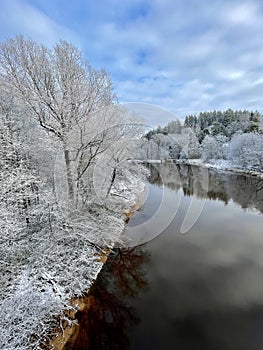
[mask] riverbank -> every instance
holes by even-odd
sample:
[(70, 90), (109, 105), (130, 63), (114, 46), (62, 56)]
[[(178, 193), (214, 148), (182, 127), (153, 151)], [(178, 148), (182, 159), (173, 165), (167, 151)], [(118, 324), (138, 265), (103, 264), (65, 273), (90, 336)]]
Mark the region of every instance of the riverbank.
[(211, 169), (221, 170), (222, 171), (233, 172), (237, 173), (242, 174), (263, 178), (263, 172), (258, 171), (244, 168), (237, 168), (232, 165), (229, 161), (221, 160), (215, 160), (215, 161), (211, 163), (202, 161), (201, 159), (188, 159), (186, 160), (176, 160), (176, 163), (181, 164), (185, 164), (199, 166)]
[(79, 212), (70, 217), (65, 217), (62, 209), (57, 205), (51, 206), (48, 201), (46, 208), (41, 202), (42, 214), (36, 225), (29, 225), (20, 231), (16, 230), (16, 235), (5, 241), (4, 231), (1, 240), (5, 242), (5, 250), (2, 249), (1, 261), (2, 281), (0, 293), (0, 327), (1, 331), (0, 348), (8, 350), (28, 350), (47, 349), (51, 339), (55, 338), (60, 333), (65, 334), (64, 328), (73, 322), (70, 316), (79, 308), (74, 304), (69, 301), (84, 296), (96, 279), (112, 248), (124, 230), (129, 212), (133, 210), (144, 187), (143, 175), (138, 177), (132, 175), (127, 179), (118, 179), (109, 196), (103, 200), (95, 196), (90, 198), (85, 207), (85, 211)]
[(81, 297), (72, 297), (68, 302), (69, 309), (65, 309), (63, 317), (60, 317), (60, 325), (57, 325), (53, 330), (53, 334), (46, 345), (48, 349), (61, 350), (67, 349), (74, 341), (77, 337), (79, 328), (76, 316), (79, 312), (86, 312), (89, 308), (92, 301), (88, 295), (89, 291), (91, 288), (102, 268), (107, 261), (112, 249), (118, 240), (125, 228), (125, 224), (127, 224), (129, 220), (134, 213), (141, 205), (143, 195), (145, 191), (145, 184), (142, 180), (134, 178), (129, 185), (129, 190), (124, 183), (118, 183), (117, 189), (113, 189), (111, 194), (122, 199), (122, 201), (126, 202), (125, 208), (123, 208), (121, 217), (123, 222), (123, 229), (117, 232), (114, 239), (109, 246), (95, 254), (96, 268), (96, 273), (94, 276), (92, 283), (89, 284)]

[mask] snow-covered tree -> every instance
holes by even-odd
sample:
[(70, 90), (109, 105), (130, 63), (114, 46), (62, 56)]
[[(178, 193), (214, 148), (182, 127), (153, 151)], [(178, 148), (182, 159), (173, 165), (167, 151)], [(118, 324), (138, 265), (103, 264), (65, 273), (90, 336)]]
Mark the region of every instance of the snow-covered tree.
[(197, 138), (196, 134), (190, 129), (185, 129), (185, 133), (186, 133), (188, 139), (186, 149), (186, 157), (189, 159), (200, 158), (201, 153), (200, 149), (200, 145)]
[[(108, 108), (112, 108), (113, 101), (112, 84), (106, 71), (93, 69), (83, 58), (80, 52), (72, 45), (64, 41), (57, 44), (52, 50), (20, 36), (0, 44), (0, 74), (6, 85), (24, 105), (32, 117), (36, 119), (47, 132), (54, 135), (60, 143), (65, 164), (68, 195), (71, 205), (75, 207), (76, 185), (78, 179), (74, 179), (73, 168), (80, 168), (80, 174), (84, 173), (89, 165), (89, 159), (85, 164), (81, 164), (83, 157), (83, 152), (88, 151), (92, 160), (100, 151), (105, 139), (103, 124)], [(78, 137), (72, 150), (72, 133)], [(76, 160), (71, 156), (75, 153)]]
[[(36, 172), (29, 162), (25, 147), (20, 138), (20, 130), (13, 117), (13, 99), (1, 94), (0, 99), (0, 178), (1, 188), (0, 190), (2, 210), (0, 214), (3, 220), (2, 227), (8, 224), (8, 220), (19, 220), (21, 225), (26, 226), (30, 221), (30, 208), (38, 202), (39, 193), (38, 192), (38, 181)], [(10, 214), (8, 215), (2, 214), (6, 212)]]
[(226, 159), (228, 150), (228, 145), (227, 140), (228, 140), (225, 136), (221, 135), (218, 135), (214, 137), (209, 135), (207, 135), (204, 139), (202, 143), (202, 154), (201, 158), (206, 161), (214, 159)]
[(229, 160), (233, 162), (233, 164), (242, 168), (253, 168), (257, 169), (262, 170), (263, 162), (263, 134), (248, 133), (244, 133), (246, 134), (241, 134), (234, 136), (230, 144)]
[(167, 126), (165, 127), (165, 131), (166, 130), (168, 134), (172, 134), (181, 133), (181, 124), (179, 120), (177, 119), (175, 120), (171, 120), (173, 121), (168, 122)]

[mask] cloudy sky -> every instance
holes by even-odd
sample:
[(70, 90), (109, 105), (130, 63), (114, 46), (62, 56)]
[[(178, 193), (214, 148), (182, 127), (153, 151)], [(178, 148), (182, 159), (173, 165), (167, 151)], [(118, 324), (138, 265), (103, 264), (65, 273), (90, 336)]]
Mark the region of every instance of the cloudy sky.
[(262, 102), (263, 92), (263, 0), (102, 0), (0, 0), (0, 40), (5, 40), (17, 34), (22, 34), (50, 46), (62, 38), (75, 44), (95, 68), (103, 67), (111, 74), (119, 101), (128, 104), (129, 108), (146, 113), (152, 124), (164, 124), (175, 116), (183, 119), (185, 115), (202, 111), (227, 108), (257, 110), (263, 112)]

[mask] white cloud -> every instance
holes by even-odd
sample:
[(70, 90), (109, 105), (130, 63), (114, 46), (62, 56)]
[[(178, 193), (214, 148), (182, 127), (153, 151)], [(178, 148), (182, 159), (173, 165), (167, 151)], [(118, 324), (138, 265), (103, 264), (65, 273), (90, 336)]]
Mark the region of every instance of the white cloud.
[(234, 5), (229, 7), (226, 12), (225, 15), (226, 20), (227, 20), (233, 24), (238, 25), (253, 25), (253, 21), (255, 24), (255, 22), (257, 18), (258, 11), (258, 7), (256, 3), (250, 2), (243, 2), (245, 3), (234, 4)]
[(52, 45), (60, 39), (62, 38), (71, 41), (76, 41), (76, 36), (71, 30), (64, 26), (58, 24), (47, 15), (36, 8), (30, 5), (26, 1), (18, 0), (3, 0), (1, 3), (1, 7), (0, 18), (2, 30), (2, 37), (4, 36), (7, 38), (14, 35), (23, 34), (30, 37), (35, 40), (42, 42), (48, 45)]
[(255, 85), (263, 85), (263, 76), (253, 82), (252, 84)]
[[(238, 7), (235, 1), (216, 1), (212, 3), (200, 2), (199, 12), (194, 14), (195, 9), (190, 6), (197, 3), (193, 0), (188, 7), (168, 0), (164, 3), (154, 2), (156, 6), (146, 20), (143, 26), (152, 29), (152, 35), (157, 38), (158, 46), (151, 52), (151, 56), (144, 64), (145, 69), (150, 63), (153, 71), (157, 72), (165, 71), (165, 79), (155, 82), (148, 79), (138, 82), (132, 79), (129, 85), (129, 90), (135, 92), (135, 97), (126, 90), (130, 100), (137, 96), (146, 101), (165, 107), (180, 115), (205, 110), (235, 108), (248, 108), (262, 110), (260, 84), (258, 89), (251, 86), (262, 76), (262, 53), (263, 39), (261, 35), (263, 28), (263, 14), (253, 0), (248, 4), (241, 3)], [(236, 30), (226, 24), (232, 17), (236, 16), (236, 23), (242, 24), (246, 23), (246, 27)], [(138, 67), (134, 61), (132, 73), (136, 76)], [(121, 95), (125, 90), (125, 84), (119, 84)], [(133, 34), (138, 37), (137, 28)], [(134, 42), (130, 45), (136, 50)], [(229, 18), (229, 11), (233, 10)], [(139, 71), (143, 70), (141, 65)]]

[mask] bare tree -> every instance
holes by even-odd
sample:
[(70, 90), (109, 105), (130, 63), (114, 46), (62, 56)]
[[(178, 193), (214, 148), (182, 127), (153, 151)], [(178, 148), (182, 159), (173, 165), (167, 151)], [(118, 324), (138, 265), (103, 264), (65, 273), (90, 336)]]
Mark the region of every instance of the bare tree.
[[(80, 150), (93, 148), (99, 146), (103, 142), (101, 133), (95, 133), (98, 138), (94, 137), (94, 120), (91, 124), (93, 134), (88, 143), (82, 144), (82, 138), (87, 132), (91, 118), (97, 115), (99, 111), (106, 110), (111, 107), (114, 99), (111, 80), (105, 70), (95, 70), (84, 60), (80, 52), (72, 45), (64, 41), (59, 42), (51, 51), (42, 45), (19, 36), (0, 45), (0, 74), (6, 84), (26, 107), (31, 114), (46, 131), (54, 135), (60, 142), (66, 167), (68, 194), (71, 205), (74, 205), (75, 189), (72, 167), (76, 159), (71, 158), (70, 142), (72, 141), (72, 130), (76, 127), (79, 131), (79, 144)], [(76, 151), (77, 156), (82, 153), (77, 148)], [(87, 171), (84, 166), (80, 173)]]

